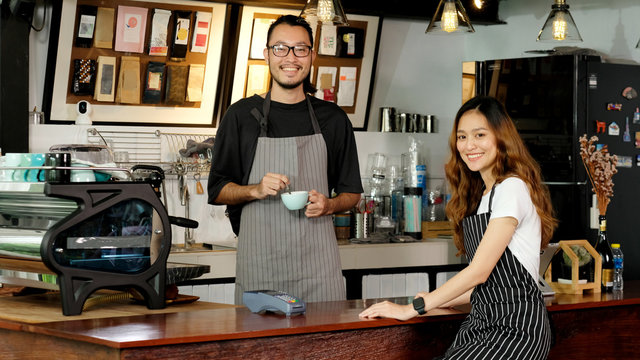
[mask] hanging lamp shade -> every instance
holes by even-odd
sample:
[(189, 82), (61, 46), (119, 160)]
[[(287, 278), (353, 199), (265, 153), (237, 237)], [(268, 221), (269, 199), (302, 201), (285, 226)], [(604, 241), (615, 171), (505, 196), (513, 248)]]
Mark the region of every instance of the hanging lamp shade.
[(324, 24), (343, 25), (347, 26), (349, 25), (340, 0), (308, 0), (299, 16), (310, 22), (318, 21)]
[(569, 11), (569, 6), (566, 2), (566, 0), (553, 0), (556, 2), (552, 5), (552, 9), (537, 37), (537, 41), (548, 42), (562, 41), (565, 42), (583, 42), (577, 27)]
[(426, 33), (440, 34), (461, 33), (468, 32), (473, 33), (475, 31), (463, 6), (459, 0), (440, 0), (437, 8), (425, 32)]

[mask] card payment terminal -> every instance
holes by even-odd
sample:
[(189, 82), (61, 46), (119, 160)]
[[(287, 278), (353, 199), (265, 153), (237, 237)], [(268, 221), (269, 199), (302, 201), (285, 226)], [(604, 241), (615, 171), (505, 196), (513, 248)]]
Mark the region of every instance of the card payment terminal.
[(264, 312), (266, 311), (283, 313), (288, 316), (298, 314), (305, 313), (306, 309), (306, 304), (301, 300), (292, 295), (283, 292), (271, 290), (260, 290), (258, 291), (245, 291), (243, 294), (243, 303), (254, 313)]

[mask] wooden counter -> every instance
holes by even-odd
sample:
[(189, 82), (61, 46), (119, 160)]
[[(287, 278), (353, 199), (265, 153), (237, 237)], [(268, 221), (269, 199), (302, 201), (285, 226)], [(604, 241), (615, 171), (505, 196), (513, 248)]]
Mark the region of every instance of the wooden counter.
[[(358, 358), (393, 359), (428, 358), (443, 353), (452, 341), (469, 308), (433, 311), (426, 316), (403, 322), (388, 319), (360, 320), (357, 314), (375, 301), (349, 300), (336, 302), (308, 303), (307, 314), (288, 318), (273, 314), (263, 315), (253, 314), (243, 307), (198, 308), (188, 311), (161, 313), (150, 310), (143, 315), (77, 320), (71, 317), (64, 321), (29, 323), (18, 321), (0, 320), (0, 351), (2, 359), (48, 359), (52, 357), (68, 359), (188, 359), (221, 358), (229, 359), (262, 358), (312, 358), (335, 359)], [(640, 327), (640, 282), (627, 282), (624, 294), (560, 295), (547, 299), (556, 334), (556, 344), (551, 351), (549, 359), (601, 359), (606, 358), (627, 359), (637, 357), (640, 340), (636, 333)], [(398, 298), (396, 302), (407, 303), (407, 298)]]

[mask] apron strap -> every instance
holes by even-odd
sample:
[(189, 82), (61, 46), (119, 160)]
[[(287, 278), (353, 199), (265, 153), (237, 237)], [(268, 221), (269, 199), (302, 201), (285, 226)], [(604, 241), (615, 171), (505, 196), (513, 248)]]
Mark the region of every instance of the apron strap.
[[(491, 190), (488, 207), (488, 213), (491, 213), (492, 209), (492, 201), (496, 184), (494, 184)], [(477, 205), (475, 209), (475, 212), (477, 212), (480, 206), (480, 205), (481, 200)], [(483, 188), (484, 190), (484, 186), (483, 184)]]
[(258, 121), (260, 126), (260, 130), (259, 137), (267, 137), (268, 124), (267, 119), (268, 119), (268, 115), (270, 108), (270, 90), (266, 95), (263, 104), (263, 110), (262, 115), (257, 108), (253, 108), (249, 113), (254, 116), (254, 118)]
[[(259, 137), (266, 137), (268, 128), (268, 116), (270, 111), (271, 95), (270, 90), (266, 95), (263, 104), (262, 115), (257, 108), (253, 108), (250, 112), (256, 119), (259, 123), (260, 127), (260, 132)], [(306, 93), (305, 98), (307, 103), (309, 114), (314, 132), (314, 134), (321, 134), (321, 130), (311, 103), (310, 98)]]
[(306, 93), (305, 96), (307, 102), (309, 113), (314, 131), (314, 134), (321, 134), (321, 131), (311, 103), (310, 98)]
[(261, 129), (260, 132), (259, 136), (266, 136), (266, 125), (267, 127), (266, 121), (263, 120), (263, 117), (261, 113), (255, 108), (253, 108), (250, 113), (254, 116), (259, 123)]
[(496, 185), (494, 182), (494, 185), (492, 187), (489, 200), (488, 208), (488, 212), (491, 213), (492, 209), (492, 200), (493, 198)]

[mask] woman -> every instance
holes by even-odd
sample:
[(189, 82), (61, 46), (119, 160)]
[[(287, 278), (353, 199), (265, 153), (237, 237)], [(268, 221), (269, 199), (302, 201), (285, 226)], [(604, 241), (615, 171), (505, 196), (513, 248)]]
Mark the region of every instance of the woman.
[(537, 285), (540, 249), (547, 245), (558, 222), (551, 216), (552, 209), (547, 188), (542, 183), (539, 167), (526, 149), (504, 107), (494, 97), (478, 96), (465, 103), (457, 113), (449, 142), (451, 155), (445, 169), (452, 191), (452, 196), (446, 208), (447, 215), (454, 225), (454, 241), (461, 254), (466, 254), (470, 262), (466, 268), (433, 292), (419, 292), (411, 305), (399, 305), (387, 301), (373, 305), (359, 315), (364, 318), (387, 317), (405, 320), (439, 307), (449, 307), (471, 302), (471, 312), (462, 325), (453, 343), (442, 358), (449, 359), (546, 359), (551, 343), (551, 333), (545, 305)]

